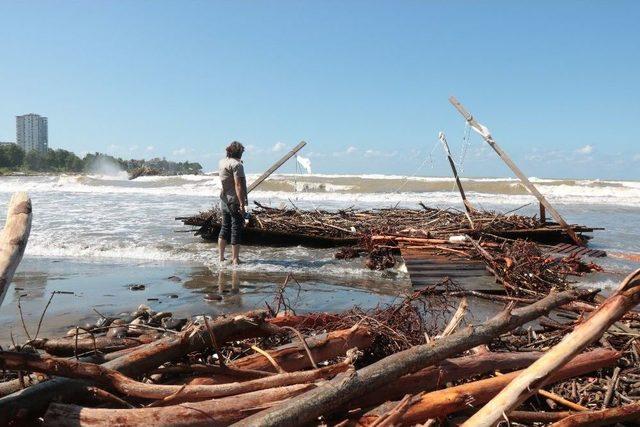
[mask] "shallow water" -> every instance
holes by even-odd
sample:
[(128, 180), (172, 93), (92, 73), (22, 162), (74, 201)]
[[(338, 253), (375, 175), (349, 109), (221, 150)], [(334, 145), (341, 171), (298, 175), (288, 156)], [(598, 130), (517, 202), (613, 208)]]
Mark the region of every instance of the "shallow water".
[[(25, 258), (0, 310), (0, 335), (0, 344), (6, 343), (11, 329), (15, 335), (24, 335), (17, 313), (17, 298), (22, 294), (22, 308), (29, 327), (33, 330), (52, 290), (70, 290), (77, 295), (57, 295), (48, 310), (44, 333), (58, 332), (94, 315), (92, 308), (112, 313), (132, 309), (142, 302), (157, 310), (170, 310), (182, 315), (241, 310), (262, 306), (273, 297), (273, 291), (289, 272), (294, 273), (303, 286), (297, 306), (302, 310), (338, 310), (352, 305), (373, 306), (410, 290), (407, 274), (395, 270), (384, 274), (363, 269), (361, 260), (342, 261), (333, 259), (334, 250), (300, 248), (244, 248), (244, 263), (234, 276), (229, 269), (220, 273), (214, 245), (181, 231), (189, 229), (173, 219), (210, 208), (216, 201), (219, 188), (217, 178), (211, 176), (145, 177), (130, 181), (123, 177), (75, 176), (45, 176), (41, 177), (0, 177), (0, 220), (4, 220), (8, 201), (13, 191), (28, 191), (33, 201), (34, 223)], [(419, 200), (436, 207), (459, 206), (459, 199), (452, 180), (445, 178), (412, 178), (373, 176), (301, 176), (279, 175), (251, 195), (253, 199), (276, 206), (292, 203), (301, 208), (334, 209), (353, 206), (359, 208), (416, 207)], [(594, 234), (591, 246), (613, 252), (640, 253), (640, 182), (538, 180), (539, 188), (570, 222), (607, 228)], [(514, 179), (475, 179), (464, 182), (470, 201), (485, 209), (508, 211), (527, 204), (518, 213), (536, 214), (537, 206)], [(611, 257), (602, 262), (609, 272), (588, 277), (585, 282), (594, 286), (614, 287), (637, 264)], [(203, 294), (217, 291), (221, 282), (223, 299), (215, 302), (204, 302)], [(133, 283), (144, 283), (145, 291), (131, 291), (127, 286)], [(169, 276), (178, 276), (181, 281), (169, 280)]]

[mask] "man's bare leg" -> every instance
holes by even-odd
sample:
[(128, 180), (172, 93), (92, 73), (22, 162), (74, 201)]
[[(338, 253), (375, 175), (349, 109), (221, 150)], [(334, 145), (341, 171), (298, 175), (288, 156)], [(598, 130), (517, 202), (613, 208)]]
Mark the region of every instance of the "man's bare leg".
[(232, 245), (232, 261), (233, 265), (237, 265), (240, 264), (239, 255), (240, 249), (240, 245), (238, 244), (234, 244), (236, 245)]
[(219, 238), (218, 241), (219, 258), (220, 262), (226, 261), (225, 260), (225, 251), (227, 243), (225, 239)]

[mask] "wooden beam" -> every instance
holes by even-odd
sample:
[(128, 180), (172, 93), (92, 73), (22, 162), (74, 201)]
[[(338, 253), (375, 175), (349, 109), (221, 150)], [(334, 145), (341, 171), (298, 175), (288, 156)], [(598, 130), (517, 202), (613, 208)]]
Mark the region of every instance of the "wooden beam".
[(295, 147), (289, 152), (275, 163), (265, 172), (252, 183), (248, 188), (247, 193), (251, 192), (254, 189), (264, 181), (287, 161), (306, 145), (306, 141), (302, 141)]
[(31, 228), (32, 212), (31, 202), (27, 194), (23, 192), (14, 193), (9, 203), (5, 227), (0, 236), (0, 306), (24, 253)]
[(440, 132), (438, 136), (441, 143), (442, 143), (455, 179), (456, 185), (458, 189), (462, 199), (465, 209), (465, 213), (468, 220), (470, 224), (472, 229), (475, 229), (474, 224), (471, 215), (474, 209), (473, 207), (467, 199), (465, 193), (458, 175), (456, 167), (452, 157), (448, 143), (445, 136), (444, 132)]
[(566, 222), (559, 213), (546, 199), (529, 180), (525, 174), (521, 171), (507, 154), (495, 141), (486, 127), (478, 122), (476, 120), (455, 97), (451, 96), (449, 100), (452, 104), (461, 114), (473, 129), (483, 137), (483, 138), (514, 173), (529, 192), (536, 197), (541, 204), (548, 210), (556, 222), (562, 226), (562, 227), (577, 245), (583, 246), (584, 242), (576, 234)]

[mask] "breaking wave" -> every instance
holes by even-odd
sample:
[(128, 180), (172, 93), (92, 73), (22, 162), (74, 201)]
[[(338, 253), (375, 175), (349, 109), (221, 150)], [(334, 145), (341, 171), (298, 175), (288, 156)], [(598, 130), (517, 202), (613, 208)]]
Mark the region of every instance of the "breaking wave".
[[(289, 175), (275, 175), (260, 186), (252, 195), (257, 198), (283, 200), (294, 198), (317, 203), (324, 200), (340, 202), (350, 200), (365, 203), (430, 200), (445, 202), (455, 201), (457, 193), (453, 179), (445, 177), (416, 177), (408, 178), (390, 175), (328, 175), (316, 174), (303, 176)], [(4, 177), (0, 179), (0, 192), (27, 191), (31, 193), (48, 192), (171, 195), (201, 197), (205, 195), (216, 195), (220, 188), (217, 175), (198, 175), (141, 177), (130, 181), (122, 174), (113, 176), (95, 175), (76, 176), (72, 175), (29, 177)], [(633, 206), (640, 206), (640, 182), (630, 181), (617, 181), (532, 178), (542, 193), (557, 203), (578, 204), (582, 203)], [(532, 200), (518, 180), (509, 178), (467, 178), (462, 180), (465, 190), (471, 199), (476, 198), (481, 202), (493, 201), (497, 203), (508, 202), (518, 203)], [(258, 176), (249, 175), (249, 183)]]

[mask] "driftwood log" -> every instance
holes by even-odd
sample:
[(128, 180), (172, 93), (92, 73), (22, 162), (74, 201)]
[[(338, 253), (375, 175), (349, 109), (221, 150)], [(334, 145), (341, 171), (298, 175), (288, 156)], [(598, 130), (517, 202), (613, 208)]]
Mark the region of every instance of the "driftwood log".
[(579, 413), (571, 415), (553, 424), (552, 427), (591, 427), (611, 425), (618, 423), (637, 423), (640, 419), (640, 403), (597, 411)]
[[(102, 364), (106, 368), (118, 371), (128, 376), (137, 376), (157, 367), (169, 360), (177, 359), (192, 351), (199, 351), (211, 345), (211, 334), (215, 336), (217, 343), (221, 344), (233, 339), (243, 339), (268, 335), (273, 332), (274, 326), (265, 322), (266, 311), (255, 311), (239, 315), (227, 316), (209, 323), (211, 333), (202, 327), (192, 328), (181, 333), (139, 346), (119, 357)], [(79, 394), (85, 393), (88, 385), (86, 381), (57, 377), (0, 398), (0, 426), (5, 426), (12, 419), (25, 424), (43, 414), (51, 401), (66, 401)]]
[[(332, 359), (345, 354), (350, 348), (366, 349), (372, 344), (374, 337), (366, 327), (360, 326), (355, 328), (333, 331), (306, 339), (306, 343), (312, 355), (314, 361), (318, 362)], [(304, 347), (298, 342), (293, 342), (268, 351), (267, 352), (283, 370), (290, 372), (310, 368), (312, 364)], [(257, 353), (236, 360), (229, 365), (233, 367), (244, 370), (277, 371), (265, 356)]]
[(311, 422), (321, 415), (329, 414), (357, 397), (369, 394), (403, 376), (440, 362), (479, 345), (487, 343), (497, 336), (548, 313), (556, 307), (579, 298), (584, 292), (574, 290), (557, 293), (552, 293), (543, 299), (530, 305), (510, 311), (505, 311), (480, 325), (468, 327), (458, 332), (429, 344), (421, 345), (396, 353), (357, 371), (340, 375), (319, 388), (271, 409), (267, 410), (244, 419), (237, 425), (248, 426), (258, 425), (267, 426), (282, 426), (299, 425)]
[[(417, 423), (422, 423), (431, 418), (440, 417), (463, 410), (472, 408), (487, 402), (523, 371), (517, 371), (512, 373), (451, 387), (425, 394), (409, 408), (402, 416), (402, 425), (413, 425)], [(597, 370), (615, 363), (621, 355), (617, 351), (599, 349), (591, 352), (579, 355), (568, 365), (556, 371), (550, 379), (552, 383)], [(371, 425), (378, 417), (377, 413), (364, 415), (359, 421), (362, 425)], [(383, 407), (377, 411), (385, 411)]]
[(640, 269), (627, 276), (618, 289), (583, 323), (579, 325), (558, 344), (545, 353), (545, 355), (525, 370), (486, 405), (463, 424), (464, 427), (479, 426), (494, 426), (506, 414), (516, 408), (530, 396), (547, 383), (555, 371), (564, 365), (588, 345), (601, 337), (606, 330), (629, 310), (637, 305), (640, 301)]
[(271, 388), (311, 382), (321, 379), (330, 378), (350, 367), (354, 356), (347, 357), (344, 361), (318, 369), (280, 374), (248, 381), (214, 385), (173, 385), (153, 384), (136, 381), (114, 370), (90, 363), (79, 362), (74, 360), (40, 356), (36, 354), (0, 351), (0, 364), (5, 368), (16, 370), (32, 371), (65, 377), (84, 379), (99, 384), (109, 386), (123, 395), (147, 399), (165, 399), (176, 396), (182, 401), (195, 401), (246, 393)]
[(167, 426), (226, 426), (249, 414), (280, 401), (291, 398), (316, 387), (312, 384), (302, 384), (263, 390), (225, 398), (161, 407), (151, 407), (131, 409), (108, 409), (84, 408), (80, 406), (52, 403), (44, 416), (45, 426), (69, 426), (80, 427), (107, 426), (116, 427), (147, 426), (151, 423), (154, 427)]
[(474, 376), (487, 374), (496, 371), (507, 372), (527, 367), (542, 356), (543, 352), (494, 353), (490, 351), (482, 354), (449, 359), (444, 360), (436, 366), (429, 367), (412, 374), (404, 376), (381, 388), (375, 393), (371, 393), (354, 400), (348, 405), (352, 408), (359, 407), (371, 407), (389, 400), (397, 400), (408, 394), (417, 394), (421, 392), (434, 390), (446, 383), (453, 382)]
[(1, 306), (14, 274), (21, 260), (25, 250), (30, 232), (32, 219), (32, 208), (30, 199), (25, 192), (14, 193), (9, 203), (5, 226), (0, 236), (0, 304)]

